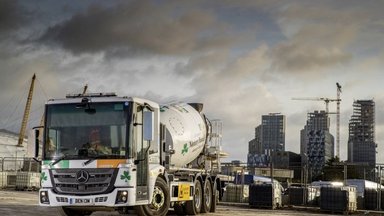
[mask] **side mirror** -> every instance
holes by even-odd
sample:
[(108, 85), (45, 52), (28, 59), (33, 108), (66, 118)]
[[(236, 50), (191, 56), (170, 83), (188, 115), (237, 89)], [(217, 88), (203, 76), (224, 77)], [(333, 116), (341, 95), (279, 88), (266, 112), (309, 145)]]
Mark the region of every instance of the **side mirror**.
[(39, 154), (39, 128), (35, 128), (31, 130), (30, 130), (28, 134), (28, 141), (27, 152), (29, 157), (32, 157), (37, 158)]
[(35, 129), (34, 133), (35, 131), (35, 153), (34, 157), (37, 158), (39, 153), (39, 133), (40, 133), (39, 129)]
[(36, 137), (35, 130), (33, 129), (31, 130), (29, 130), (28, 135), (27, 149), (27, 153), (28, 157), (35, 157), (36, 153), (35, 152), (35, 135)]
[(143, 114), (143, 136), (144, 140), (149, 141), (153, 141), (154, 139), (154, 113), (150, 111), (144, 111)]

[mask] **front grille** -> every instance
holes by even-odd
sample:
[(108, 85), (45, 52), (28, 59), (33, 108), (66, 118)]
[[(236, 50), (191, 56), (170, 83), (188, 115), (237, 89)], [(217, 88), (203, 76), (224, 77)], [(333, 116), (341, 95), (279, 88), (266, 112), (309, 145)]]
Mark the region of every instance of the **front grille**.
[[(57, 193), (64, 194), (89, 195), (105, 193), (113, 190), (113, 187), (118, 169), (98, 168), (100, 169), (52, 169), (50, 172), (53, 182), (54, 188)], [(87, 181), (80, 181), (84, 179), (79, 179), (79, 172), (85, 171), (87, 177)]]
[(96, 197), (95, 199), (95, 203), (106, 202), (108, 198), (109, 197)]
[(68, 198), (62, 197), (56, 197), (57, 202), (69, 203), (68, 202)]

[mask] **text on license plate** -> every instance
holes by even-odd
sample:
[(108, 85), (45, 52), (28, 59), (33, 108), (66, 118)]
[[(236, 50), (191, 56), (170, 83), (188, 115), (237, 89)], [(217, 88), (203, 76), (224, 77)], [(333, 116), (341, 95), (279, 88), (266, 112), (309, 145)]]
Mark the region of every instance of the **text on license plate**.
[(91, 199), (87, 198), (81, 199), (83, 198), (70, 198), (69, 200), (69, 204), (86, 204), (91, 203)]

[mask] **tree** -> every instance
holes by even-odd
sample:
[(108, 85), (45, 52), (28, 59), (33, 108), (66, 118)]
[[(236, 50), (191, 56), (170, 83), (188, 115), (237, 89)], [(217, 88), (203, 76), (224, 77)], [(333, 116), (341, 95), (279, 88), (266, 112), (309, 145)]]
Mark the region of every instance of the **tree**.
[(318, 176), (317, 175), (317, 180), (330, 181), (344, 181), (344, 164), (342, 163), (346, 163), (347, 167), (347, 178), (363, 178), (363, 176), (359, 176), (359, 171), (358, 173), (355, 166), (348, 166), (348, 163), (345, 161), (341, 161), (340, 163), (340, 159), (336, 156), (326, 161), (325, 165), (322, 170), (322, 174)]
[(335, 165), (335, 163), (339, 163), (340, 161), (340, 159), (336, 156), (337, 157), (333, 157), (326, 161), (325, 165), (322, 170), (322, 174), (318, 176), (317, 175), (317, 180), (330, 181), (343, 181), (344, 177), (343, 170), (343, 166), (341, 165)]

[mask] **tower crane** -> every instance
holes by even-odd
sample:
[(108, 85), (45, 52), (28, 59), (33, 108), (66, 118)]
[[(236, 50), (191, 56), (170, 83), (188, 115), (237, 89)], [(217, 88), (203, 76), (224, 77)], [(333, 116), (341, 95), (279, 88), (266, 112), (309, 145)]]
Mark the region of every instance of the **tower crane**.
[[(338, 83), (336, 83), (337, 89), (337, 97), (338, 98), (334, 99), (323, 97), (296, 97), (291, 99), (294, 100), (320, 101), (324, 101), (326, 105), (326, 113), (329, 114), (336, 114), (336, 155), (339, 159), (340, 157), (340, 107), (341, 97), (340, 99), (341, 91), (341, 85)], [(329, 112), (329, 102), (337, 102), (337, 108), (336, 113), (334, 112)]]
[(326, 112), (327, 114), (331, 114), (333, 113), (329, 113), (329, 102), (339, 102), (342, 100), (340, 99), (333, 99), (321, 97), (295, 97), (291, 99), (294, 100), (302, 100), (319, 101), (324, 101), (326, 105)]
[(35, 78), (36, 80), (36, 75), (34, 74), (32, 78), (28, 95), (27, 101), (25, 107), (24, 113), (20, 130), (19, 135), (17, 147), (22, 147), (26, 129), (30, 112), (32, 100), (34, 88)]

